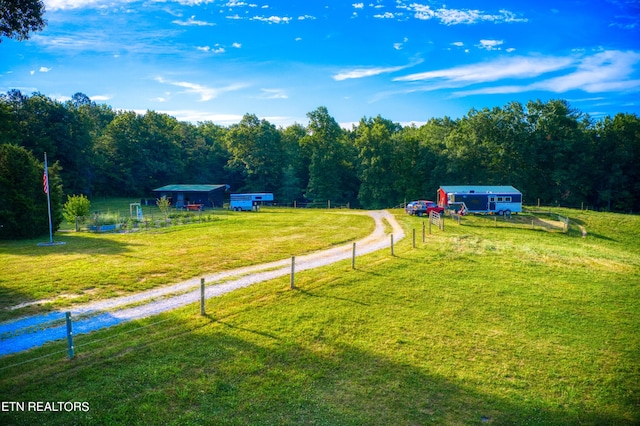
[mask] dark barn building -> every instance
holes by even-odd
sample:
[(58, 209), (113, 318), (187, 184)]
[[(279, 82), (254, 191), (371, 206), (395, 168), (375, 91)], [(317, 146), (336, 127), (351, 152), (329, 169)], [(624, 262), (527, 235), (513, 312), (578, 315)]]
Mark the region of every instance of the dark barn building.
[(206, 208), (223, 207), (225, 193), (228, 187), (224, 184), (202, 184), (184, 185), (179, 184), (175, 185), (167, 185), (153, 190), (157, 198), (166, 197), (170, 200), (172, 207), (179, 208), (199, 209)]

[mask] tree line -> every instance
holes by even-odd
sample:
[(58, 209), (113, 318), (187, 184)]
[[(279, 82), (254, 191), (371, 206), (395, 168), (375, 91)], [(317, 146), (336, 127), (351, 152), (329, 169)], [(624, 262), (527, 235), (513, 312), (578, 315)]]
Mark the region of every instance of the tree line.
[(308, 112), (308, 125), (294, 124), (280, 129), (253, 114), (246, 114), (239, 123), (224, 127), (211, 122), (189, 123), (151, 110), (144, 114), (115, 110), (106, 104), (98, 104), (82, 93), (76, 93), (70, 101), (60, 102), (38, 93), (25, 95), (16, 89), (0, 95), (0, 144), (23, 147), (37, 159), (42, 159), (45, 151), (55, 164), (63, 195), (148, 197), (154, 188), (174, 183), (222, 183), (230, 185), (232, 191), (273, 192), (281, 204), (309, 201), (324, 203), (328, 200), (364, 208), (383, 208), (398, 205), (407, 200), (434, 197), (439, 185), (491, 184), (512, 185), (522, 191), (525, 202), (579, 206), (583, 203), (594, 208), (618, 211), (637, 211), (640, 206), (640, 119), (634, 114), (621, 113), (596, 120), (574, 108), (564, 100), (512, 102), (501, 107), (472, 109), (461, 118), (432, 118), (422, 126), (404, 126), (382, 117), (364, 117), (350, 129), (342, 129), (324, 106)]

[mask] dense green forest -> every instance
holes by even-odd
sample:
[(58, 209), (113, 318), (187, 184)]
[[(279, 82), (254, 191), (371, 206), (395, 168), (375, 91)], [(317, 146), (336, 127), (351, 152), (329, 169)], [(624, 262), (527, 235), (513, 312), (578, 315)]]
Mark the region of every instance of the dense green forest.
[(515, 102), (491, 109), (471, 110), (461, 118), (433, 118), (421, 126), (402, 126), (382, 117), (364, 118), (349, 130), (342, 129), (324, 106), (308, 112), (308, 126), (297, 124), (281, 128), (247, 113), (239, 123), (226, 127), (209, 122), (194, 123), (182, 122), (165, 114), (149, 111), (142, 115), (93, 102), (83, 93), (76, 93), (69, 102), (60, 102), (38, 93), (28, 96), (14, 89), (0, 96), (0, 143), (22, 146), (41, 162), (45, 151), (54, 165), (65, 195), (152, 197), (153, 188), (176, 183), (227, 183), (233, 191), (273, 191), (281, 204), (304, 201), (346, 203), (354, 207), (379, 208), (394, 206), (413, 198), (434, 198), (439, 185), (488, 184), (513, 185), (522, 191), (526, 203), (558, 204), (628, 212), (640, 210), (640, 120), (637, 115), (622, 113), (596, 120), (572, 107), (564, 100), (530, 101), (525, 105)]

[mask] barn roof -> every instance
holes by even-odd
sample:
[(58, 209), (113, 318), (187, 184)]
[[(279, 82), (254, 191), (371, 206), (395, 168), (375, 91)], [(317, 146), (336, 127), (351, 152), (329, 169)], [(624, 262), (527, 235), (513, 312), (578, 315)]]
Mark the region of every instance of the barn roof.
[(186, 185), (180, 184), (176, 184), (174, 185), (167, 185), (153, 190), (153, 192), (208, 192), (220, 189), (221, 188), (226, 188), (226, 185), (222, 184), (190, 184)]
[(493, 186), (471, 185), (464, 186), (441, 186), (439, 187), (446, 193), (488, 193), (486, 194), (495, 193), (499, 194), (504, 193), (516, 193), (520, 194), (520, 191), (512, 186)]

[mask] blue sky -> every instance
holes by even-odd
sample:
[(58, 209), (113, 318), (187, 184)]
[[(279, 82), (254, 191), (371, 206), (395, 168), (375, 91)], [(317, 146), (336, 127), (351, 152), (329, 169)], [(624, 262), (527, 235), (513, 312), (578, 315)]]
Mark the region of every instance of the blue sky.
[(0, 44), (0, 93), (17, 88), (27, 95), (36, 91), (64, 102), (79, 91), (116, 109), (165, 112), (183, 121), (210, 121), (225, 125), (239, 122), (245, 113), (252, 113), (279, 126), (307, 123), (306, 114), (323, 105), (343, 127), (376, 115), (404, 124), (424, 122), (433, 117), (462, 117), (472, 108), (502, 106), (511, 101), (566, 99), (576, 108), (597, 118), (621, 112), (640, 114), (640, 4), (637, 0), (547, 1), (479, 1), (375, 0), (371, 1), (221, 0), (45, 0), (47, 27), (24, 42), (5, 39)]

